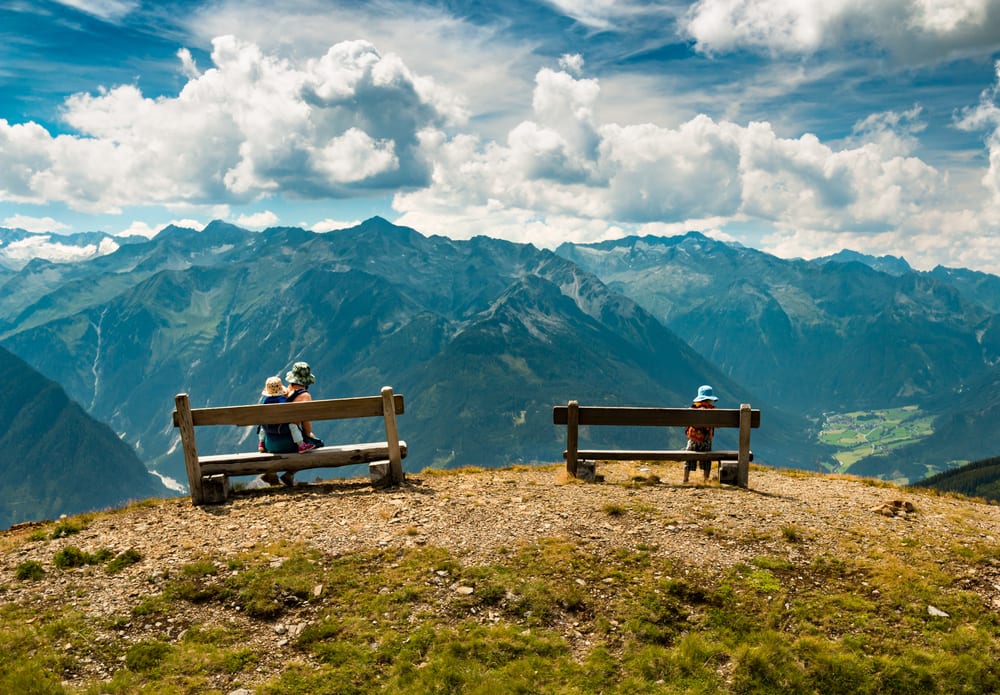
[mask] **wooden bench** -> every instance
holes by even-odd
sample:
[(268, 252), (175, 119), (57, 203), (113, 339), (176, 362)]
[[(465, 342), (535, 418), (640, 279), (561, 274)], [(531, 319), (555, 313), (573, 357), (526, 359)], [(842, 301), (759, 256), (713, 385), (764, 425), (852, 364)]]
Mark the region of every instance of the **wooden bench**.
[[(173, 412), (173, 425), (179, 428), (192, 502), (196, 505), (226, 501), (230, 493), (229, 476), (252, 475), (368, 463), (373, 485), (393, 485), (403, 482), (402, 460), (407, 454), (407, 445), (398, 438), (396, 415), (404, 412), (403, 395), (393, 395), (391, 387), (384, 387), (380, 396), (319, 400), (300, 402), (191, 409), (188, 394), (178, 394), (175, 398), (176, 408)], [(295, 422), (357, 418), (362, 417), (384, 417), (386, 441), (345, 445), (325, 446), (303, 453), (278, 454), (253, 452), (203, 456), (198, 455), (194, 427), (212, 425), (249, 426)]]
[[(575, 401), (570, 401), (567, 406), (554, 406), (553, 421), (555, 425), (567, 425), (567, 448), (563, 455), (566, 462), (566, 470), (575, 477), (593, 479), (594, 466), (580, 463), (603, 460), (676, 461), (707, 461), (736, 462), (735, 484), (747, 488), (749, 463), (754, 458), (750, 448), (750, 429), (760, 427), (760, 410), (752, 410), (746, 403), (738, 409), (713, 409), (581, 406)], [(582, 450), (578, 448), (579, 427), (593, 425), (675, 427), (700, 426), (739, 428), (739, 448), (735, 450), (716, 450), (708, 452), (695, 452), (683, 450)], [(720, 481), (724, 482), (722, 468), (720, 462)]]

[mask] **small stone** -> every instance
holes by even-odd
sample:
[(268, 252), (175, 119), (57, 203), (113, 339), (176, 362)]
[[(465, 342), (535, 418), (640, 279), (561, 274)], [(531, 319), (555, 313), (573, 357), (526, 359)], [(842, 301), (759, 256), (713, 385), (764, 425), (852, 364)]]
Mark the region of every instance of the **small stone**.
[(455, 590), (455, 592), (461, 595), (470, 595), (474, 593), (474, 588), (472, 587), (466, 586), (458, 586)]
[(928, 614), (934, 617), (942, 617), (946, 618), (951, 616), (949, 614), (943, 611), (932, 605), (928, 605), (927, 610)]

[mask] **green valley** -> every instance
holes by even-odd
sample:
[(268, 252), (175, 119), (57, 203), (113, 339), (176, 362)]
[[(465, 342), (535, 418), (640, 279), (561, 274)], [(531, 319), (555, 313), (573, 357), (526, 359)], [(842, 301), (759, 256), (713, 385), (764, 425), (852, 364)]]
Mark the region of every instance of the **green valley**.
[(861, 459), (869, 456), (885, 454), (902, 446), (916, 442), (932, 434), (933, 416), (924, 413), (917, 405), (877, 410), (862, 410), (843, 413), (826, 413), (824, 423), (819, 435), (820, 442), (837, 448), (834, 458), (840, 463), (833, 472), (850, 472), (851, 466)]

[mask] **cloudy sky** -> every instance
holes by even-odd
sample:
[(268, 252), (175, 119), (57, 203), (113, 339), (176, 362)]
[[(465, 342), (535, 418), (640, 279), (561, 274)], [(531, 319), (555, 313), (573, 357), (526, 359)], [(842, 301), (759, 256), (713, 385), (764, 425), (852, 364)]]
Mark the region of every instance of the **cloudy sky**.
[(550, 248), (565, 240), (590, 242), (632, 234), (674, 235), (693, 229), (787, 257), (813, 257), (847, 249), (902, 256), (922, 270), (940, 264), (1000, 273), (1000, 0), (474, 0), (339, 2), (328, 0), (0, 0), (0, 226), (61, 234), (92, 230), (150, 235), (171, 222), (197, 227), (220, 218), (254, 230), (282, 224), (329, 232), (377, 214), (423, 232), (463, 238), (484, 234)]

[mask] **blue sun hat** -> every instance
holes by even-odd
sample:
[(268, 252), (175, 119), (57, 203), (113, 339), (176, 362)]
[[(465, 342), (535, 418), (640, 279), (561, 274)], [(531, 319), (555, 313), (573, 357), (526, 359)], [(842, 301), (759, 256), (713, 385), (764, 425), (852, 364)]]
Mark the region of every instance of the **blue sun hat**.
[(695, 403), (707, 401), (716, 401), (717, 397), (714, 396), (713, 389), (710, 385), (703, 385), (698, 388), (697, 396), (696, 396), (693, 401)]

